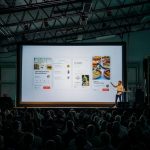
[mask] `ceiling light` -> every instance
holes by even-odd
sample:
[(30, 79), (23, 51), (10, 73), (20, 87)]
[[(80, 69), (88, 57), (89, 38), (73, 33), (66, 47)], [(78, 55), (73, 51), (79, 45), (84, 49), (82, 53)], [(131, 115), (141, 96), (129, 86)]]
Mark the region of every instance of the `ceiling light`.
[(44, 26), (47, 28), (49, 26), (47, 18), (45, 18), (44, 21)]
[(108, 35), (104, 36), (96, 37), (96, 40), (102, 40), (112, 38), (116, 37), (116, 35)]

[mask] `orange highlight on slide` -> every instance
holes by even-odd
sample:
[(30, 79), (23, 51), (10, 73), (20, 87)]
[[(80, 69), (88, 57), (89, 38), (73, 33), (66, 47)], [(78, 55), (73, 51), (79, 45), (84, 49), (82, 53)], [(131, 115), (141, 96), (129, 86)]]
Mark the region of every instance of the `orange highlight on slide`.
[(50, 89), (50, 86), (43, 86), (43, 89)]
[(102, 91), (109, 91), (109, 89), (107, 88), (103, 88)]

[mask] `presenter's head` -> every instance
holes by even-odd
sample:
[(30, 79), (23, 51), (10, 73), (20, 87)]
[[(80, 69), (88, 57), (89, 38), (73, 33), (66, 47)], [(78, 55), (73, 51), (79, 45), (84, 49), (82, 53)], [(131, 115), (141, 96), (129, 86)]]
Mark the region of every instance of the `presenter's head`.
[(122, 83), (122, 81), (120, 79), (118, 82), (118, 85), (121, 85)]

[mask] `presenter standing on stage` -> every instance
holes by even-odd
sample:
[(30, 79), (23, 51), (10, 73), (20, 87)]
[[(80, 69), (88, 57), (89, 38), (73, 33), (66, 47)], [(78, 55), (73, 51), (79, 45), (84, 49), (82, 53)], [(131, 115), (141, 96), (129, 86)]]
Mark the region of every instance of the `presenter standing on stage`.
[(119, 84), (115, 85), (112, 83), (111, 83), (113, 87), (115, 87), (117, 90), (115, 101), (115, 105), (117, 106), (117, 101), (119, 97), (119, 101), (121, 102), (123, 91), (124, 93), (124, 88), (122, 84), (122, 81), (118, 81), (118, 83)]

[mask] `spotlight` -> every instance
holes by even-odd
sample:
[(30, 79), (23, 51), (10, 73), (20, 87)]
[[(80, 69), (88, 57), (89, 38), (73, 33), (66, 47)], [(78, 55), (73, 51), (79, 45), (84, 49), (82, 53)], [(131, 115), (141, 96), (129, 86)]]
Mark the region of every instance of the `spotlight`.
[(30, 30), (29, 29), (27, 22), (25, 25), (24, 23), (24, 30), (26, 31)]
[(88, 16), (83, 13), (82, 14), (80, 18), (80, 25), (86, 25), (88, 20)]
[(82, 12), (87, 13), (89, 13), (91, 11), (92, 5), (92, 0), (85, 0), (83, 4), (83, 8)]
[(47, 18), (45, 18), (44, 21), (44, 26), (47, 28), (49, 26)]
[(108, 17), (112, 16), (112, 10), (107, 10), (107, 15)]
[(105, 28), (107, 26), (105, 22), (102, 23), (102, 28)]

